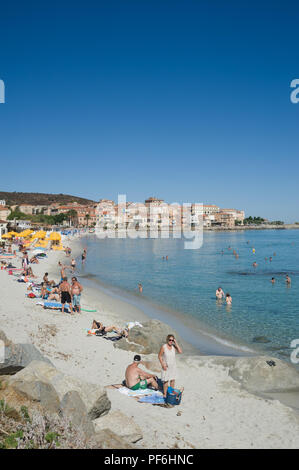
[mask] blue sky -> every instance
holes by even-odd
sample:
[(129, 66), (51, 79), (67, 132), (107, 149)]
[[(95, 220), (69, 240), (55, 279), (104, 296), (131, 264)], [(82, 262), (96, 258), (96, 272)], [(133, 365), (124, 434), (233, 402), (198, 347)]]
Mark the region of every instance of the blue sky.
[(62, 2), (18, 1), (1, 5), (0, 26), (0, 79), (4, 80), (6, 88), (6, 103), (0, 105), (0, 142), (1, 170), (1, 190), (67, 193), (97, 200), (102, 197), (116, 199), (118, 193), (126, 193), (128, 200), (142, 201), (151, 194), (170, 202), (204, 202), (245, 209), (247, 215), (258, 215), (288, 221), (299, 220), (298, 197), (299, 106), (290, 102), (290, 81), (299, 77), (298, 23), (299, 7), (292, 1), (256, 1), (141, 0)]

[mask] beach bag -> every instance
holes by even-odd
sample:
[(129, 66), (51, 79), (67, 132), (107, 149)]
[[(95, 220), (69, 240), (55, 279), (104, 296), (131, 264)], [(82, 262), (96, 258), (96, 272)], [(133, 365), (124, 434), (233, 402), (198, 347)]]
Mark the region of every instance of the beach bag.
[(167, 391), (166, 402), (167, 404), (174, 405), (179, 405), (181, 402), (182, 394), (184, 389), (175, 389), (171, 387), (168, 387)]

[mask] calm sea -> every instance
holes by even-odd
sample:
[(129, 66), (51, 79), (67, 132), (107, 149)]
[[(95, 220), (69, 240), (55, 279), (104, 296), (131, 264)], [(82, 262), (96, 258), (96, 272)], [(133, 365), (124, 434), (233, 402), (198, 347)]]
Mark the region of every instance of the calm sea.
[[(224, 344), (233, 344), (260, 351), (288, 360), (291, 352), (290, 343), (299, 336), (299, 230), (263, 230), (263, 231), (217, 232), (205, 232), (203, 246), (197, 250), (185, 250), (181, 239), (106, 239), (100, 240), (95, 236), (86, 237), (83, 241), (88, 250), (87, 260), (81, 274), (98, 280), (118, 289), (118, 293), (122, 292), (135, 303), (143, 298), (148, 304), (155, 303), (167, 310), (169, 317), (182, 322), (182, 330), (188, 335), (183, 325), (188, 325), (190, 335), (196, 335), (196, 331), (204, 331)], [(215, 302), (215, 291), (218, 286), (231, 295), (234, 302), (230, 308), (223, 303)], [(286, 284), (285, 279), (286, 273), (290, 275), (292, 281), (290, 288)], [(137, 285), (140, 281), (143, 286), (143, 295), (138, 294)], [(240, 255), (237, 260), (233, 254), (234, 249)], [(273, 276), (277, 280), (273, 286), (270, 281)], [(251, 265), (255, 261), (259, 265), (255, 268)], [(161, 259), (168, 254), (168, 261)], [(272, 263), (268, 260), (272, 255)]]

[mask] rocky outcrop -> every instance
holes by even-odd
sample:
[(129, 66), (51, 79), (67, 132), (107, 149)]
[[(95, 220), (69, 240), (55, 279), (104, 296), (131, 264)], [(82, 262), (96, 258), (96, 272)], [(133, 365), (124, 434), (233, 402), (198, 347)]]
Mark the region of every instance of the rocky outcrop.
[(180, 343), (180, 339), (174, 329), (163, 323), (157, 320), (151, 320), (144, 323), (142, 328), (137, 326), (132, 328), (129, 332), (129, 335), (127, 339), (123, 339), (115, 343), (115, 347), (127, 350), (136, 352), (142, 354), (158, 354), (160, 349), (161, 345), (165, 343), (168, 334), (173, 334)]
[(30, 344), (14, 344), (12, 341), (8, 340), (4, 332), (0, 330), (0, 340), (4, 342), (5, 347), (4, 356), (4, 362), (0, 362), (0, 375), (9, 375), (14, 374), (26, 367), (33, 361), (42, 361), (51, 365), (52, 365), (51, 361), (44, 357), (40, 352), (34, 345)]
[(228, 373), (232, 378), (238, 382), (247, 390), (254, 393), (288, 392), (299, 390), (299, 374), (295, 367), (281, 360), (269, 356), (237, 357), (203, 356), (201, 357), (193, 358), (199, 366), (222, 366), (228, 369)]
[(133, 449), (137, 447), (133, 445), (132, 445), (109, 429), (104, 429), (96, 433), (93, 437), (93, 441), (97, 444), (96, 447), (102, 449)]
[(255, 392), (274, 392), (299, 390), (299, 374), (293, 366), (285, 362), (278, 359), (264, 356), (258, 356), (260, 357), (238, 358), (230, 369), (229, 375), (243, 385), (247, 390)]
[(90, 437), (94, 434), (95, 430), (92, 422), (88, 415), (87, 409), (78, 392), (74, 391), (71, 391), (66, 393), (61, 402), (60, 406), (60, 410), (63, 415), (69, 419), (74, 426), (81, 429), (85, 436)]
[(95, 430), (97, 433), (106, 429), (107, 429), (114, 433), (121, 438), (130, 443), (135, 443), (143, 438), (142, 432), (140, 428), (134, 421), (132, 418), (130, 418), (120, 411), (116, 410), (109, 413), (109, 414), (103, 417), (97, 419), (93, 421), (95, 428)]
[[(86, 408), (88, 415), (91, 420), (95, 419), (107, 413), (111, 407), (110, 401), (103, 387), (97, 385), (84, 382), (72, 376), (65, 375), (49, 364), (41, 361), (32, 361), (28, 366), (13, 376), (9, 380), (9, 385), (17, 391), (24, 394), (33, 400), (42, 401), (42, 395), (38, 392), (45, 389), (39, 385), (34, 385), (41, 383), (53, 387), (58, 397), (60, 402), (62, 402), (66, 394), (71, 391), (79, 392), (78, 393)], [(47, 402), (43, 399), (43, 406), (47, 407)]]

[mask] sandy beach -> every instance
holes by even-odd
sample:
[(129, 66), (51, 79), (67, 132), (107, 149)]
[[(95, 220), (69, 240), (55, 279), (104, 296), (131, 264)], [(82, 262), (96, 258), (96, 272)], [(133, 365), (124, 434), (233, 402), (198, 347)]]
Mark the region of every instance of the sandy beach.
[[(144, 448), (299, 448), (299, 416), (292, 408), (285, 405), (276, 399), (266, 399), (246, 391), (241, 384), (229, 375), (229, 368), (210, 357), (205, 359), (195, 355), (190, 356), (183, 354), (177, 358), (178, 374), (177, 387), (185, 387), (181, 406), (168, 409), (141, 403), (120, 393), (115, 389), (107, 388), (107, 393), (112, 405), (112, 411), (120, 410), (135, 421), (142, 429), (143, 439), (137, 443)], [(29, 299), (24, 295), (28, 292), (26, 284), (18, 283), (15, 276), (9, 276), (6, 271), (0, 270), (1, 303), (0, 308), (0, 329), (15, 342), (27, 343), (31, 342), (63, 372), (93, 383), (105, 386), (122, 383), (126, 367), (132, 361), (134, 353), (113, 347), (114, 343), (99, 337), (87, 336), (86, 329), (90, 327), (94, 318), (108, 325), (124, 326), (126, 321), (147, 321), (145, 315), (137, 308), (91, 287), (84, 287), (81, 304), (84, 309), (96, 309), (98, 313), (86, 312), (72, 316), (59, 311), (45, 310), (35, 302), (39, 299)], [(66, 258), (65, 252), (47, 252), (48, 257), (32, 267), (39, 282), (46, 271), (50, 279), (59, 280), (58, 260), (70, 265), (71, 258)], [(72, 257), (79, 254), (81, 249), (78, 241), (66, 243), (73, 248)], [(143, 358), (147, 360), (157, 361), (157, 355), (150, 355)], [(20, 255), (13, 262), (18, 268), (21, 264)], [(160, 375), (159, 369), (153, 371)]]

